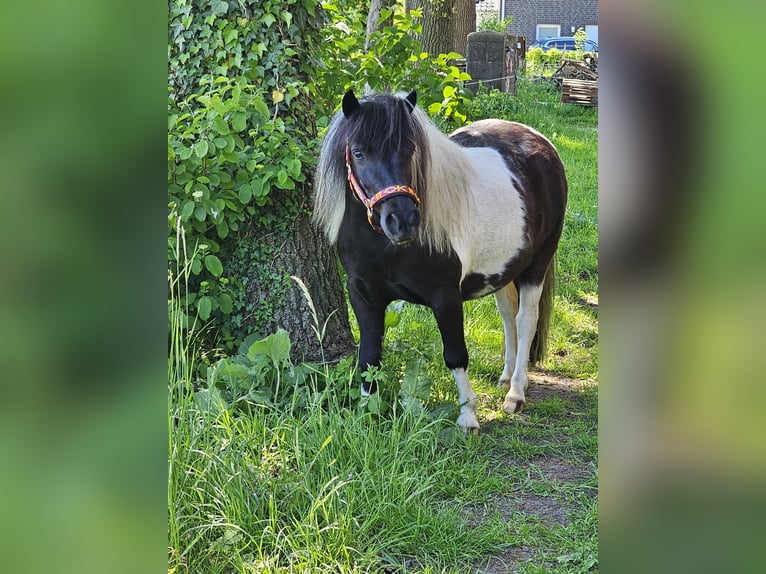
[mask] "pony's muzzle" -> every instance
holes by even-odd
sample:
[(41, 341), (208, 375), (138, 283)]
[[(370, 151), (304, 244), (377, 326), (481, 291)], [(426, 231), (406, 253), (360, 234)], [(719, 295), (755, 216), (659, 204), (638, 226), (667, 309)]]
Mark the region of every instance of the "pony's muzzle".
[(383, 204), (380, 219), (382, 229), (391, 242), (397, 245), (408, 244), (416, 239), (421, 219), (420, 212), (415, 202), (406, 197), (396, 197), (391, 199)]

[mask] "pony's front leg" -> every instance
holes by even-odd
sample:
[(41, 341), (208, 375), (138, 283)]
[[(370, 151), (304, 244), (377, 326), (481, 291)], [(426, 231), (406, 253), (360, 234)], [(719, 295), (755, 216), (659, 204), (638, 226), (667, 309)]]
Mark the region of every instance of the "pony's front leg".
[(442, 338), (444, 350), (443, 356), (446, 365), (452, 372), (456, 383), (460, 408), (460, 414), (455, 424), (465, 432), (471, 430), (475, 432), (480, 428), (475, 411), (477, 397), (471, 386), (467, 375), (468, 355), (464, 337), (462, 301), (459, 291), (444, 298), (432, 307)]
[[(370, 366), (378, 367), (381, 363), (385, 313), (386, 304), (375, 303), (371, 301), (369, 296), (363, 295), (349, 282), (348, 288), (350, 301), (358, 322), (360, 334), (359, 351), (359, 365), (362, 373), (366, 372)], [(362, 379), (361, 392), (362, 396), (368, 396), (377, 392), (377, 382), (369, 381)]]
[(517, 344), (516, 361), (509, 391), (504, 399), (503, 410), (510, 414), (520, 411), (525, 402), (524, 392), (527, 386), (527, 373), (530, 350), (537, 327), (540, 299), (542, 291), (542, 284), (538, 285), (523, 285), (519, 287), (519, 311), (516, 318)]

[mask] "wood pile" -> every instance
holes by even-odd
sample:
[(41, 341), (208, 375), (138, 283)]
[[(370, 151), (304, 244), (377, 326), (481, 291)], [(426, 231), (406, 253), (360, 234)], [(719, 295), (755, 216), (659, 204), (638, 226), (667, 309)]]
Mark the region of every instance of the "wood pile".
[(553, 76), (559, 84), (561, 89), (561, 103), (572, 103), (581, 105), (598, 106), (598, 83), (597, 58), (592, 57), (585, 62), (565, 59)]

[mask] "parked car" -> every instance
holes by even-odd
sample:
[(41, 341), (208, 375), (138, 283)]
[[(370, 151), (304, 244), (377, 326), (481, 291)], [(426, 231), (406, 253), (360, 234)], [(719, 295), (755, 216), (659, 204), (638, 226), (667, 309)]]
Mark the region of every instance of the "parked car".
[[(538, 41), (531, 45), (528, 49), (531, 49), (539, 47), (545, 52), (555, 48), (562, 51), (573, 51), (576, 49), (574, 37), (568, 37), (551, 37)], [(598, 52), (598, 43), (592, 40), (586, 39), (584, 46), (584, 51), (589, 52)]]

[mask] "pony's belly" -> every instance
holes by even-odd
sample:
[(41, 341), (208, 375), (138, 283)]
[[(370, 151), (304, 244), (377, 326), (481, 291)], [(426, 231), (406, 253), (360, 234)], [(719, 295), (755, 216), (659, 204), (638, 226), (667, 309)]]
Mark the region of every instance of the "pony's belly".
[(508, 260), (498, 264), (488, 272), (478, 271), (474, 268), (468, 272), (461, 283), (461, 291), (464, 300), (473, 299), (481, 297), (492, 293), (500, 289), (517, 278), (519, 275), (529, 263), (528, 258), (523, 252), (515, 254)]

